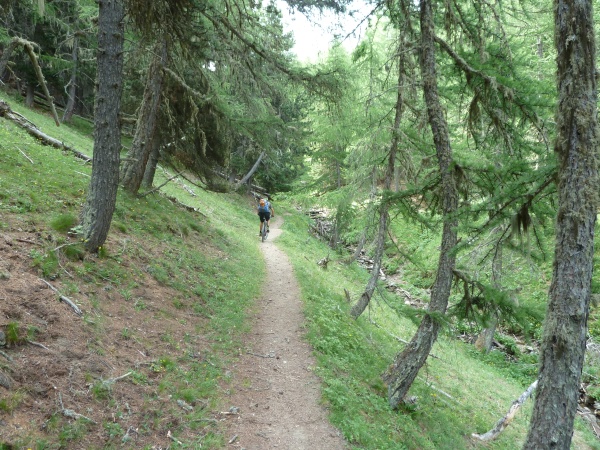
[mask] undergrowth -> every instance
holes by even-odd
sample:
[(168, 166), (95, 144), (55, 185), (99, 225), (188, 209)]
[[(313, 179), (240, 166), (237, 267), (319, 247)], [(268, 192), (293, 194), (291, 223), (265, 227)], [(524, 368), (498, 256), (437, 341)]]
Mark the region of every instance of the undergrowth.
[[(414, 333), (420, 316), (409, 311), (398, 296), (379, 289), (372, 298), (370, 306), (356, 322), (349, 317), (349, 309), (362, 292), (368, 279), (368, 272), (354, 264), (345, 264), (348, 255), (332, 252), (327, 245), (308, 233), (309, 218), (291, 214), (286, 220), (280, 241), (291, 258), (301, 287), (306, 309), (308, 336), (318, 358), (318, 367), (314, 370), (323, 380), (323, 397), (330, 411), (330, 419), (342, 432), (354, 449), (470, 449), (477, 446), (471, 437), (473, 433), (484, 433), (494, 426), (537, 375), (537, 360), (535, 355), (516, 352), (513, 358), (495, 350), (487, 355), (474, 350), (472, 345), (457, 339), (448, 329), (438, 340), (426, 364), (421, 370), (407, 397), (415, 400), (398, 411), (391, 411), (387, 402), (387, 389), (382, 379), (383, 374)], [(486, 444), (486, 448), (501, 449), (516, 449), (521, 447), (526, 435), (531, 407), (530, 400), (496, 441)], [(587, 427), (579, 424), (575, 442), (597, 449), (597, 442)], [(411, 277), (402, 284), (404, 290), (419, 293), (423, 287), (410, 285)], [(315, 263), (328, 254), (334, 255), (326, 270)], [(407, 264), (400, 268), (401, 274), (408, 271)], [(348, 303), (344, 289), (351, 295)]]
[[(102, 356), (108, 351), (103, 341), (110, 319), (103, 315), (103, 305), (94, 289), (108, 289), (115, 299), (134, 311), (162, 315), (166, 310), (133, 295), (139, 279), (148, 273), (158, 285), (171, 287), (176, 295), (165, 300), (177, 310), (191, 311), (198, 319), (197, 332), (178, 341), (169, 329), (158, 330), (167, 350), (154, 356), (149, 366), (133, 367), (125, 382), (141, 387), (152, 386), (154, 392), (146, 398), (140, 433), (165, 427), (176, 436), (191, 428), (198, 440), (185, 443), (190, 448), (224, 448), (227, 444), (206, 415), (221, 402), (220, 383), (248, 327), (248, 312), (264, 278), (264, 268), (255, 237), (256, 221), (243, 197), (233, 194), (213, 194), (176, 180), (163, 187), (161, 193), (136, 198), (120, 192), (111, 230), (111, 240), (94, 259), (86, 256), (72, 231), (78, 226), (77, 218), (85, 200), (91, 167), (74, 156), (40, 144), (3, 119), (0, 123), (0, 229), (18, 228), (40, 234), (45, 244), (30, 250), (31, 265), (46, 280), (60, 280), (70, 296), (88, 289), (89, 307), (81, 321), (92, 337), (87, 344), (89, 351)], [(536, 357), (518, 350), (512, 359), (497, 351), (484, 356), (449, 333), (442, 335), (408, 395), (415, 401), (399, 411), (390, 410), (382, 375), (413, 334), (421, 313), (397, 296), (378, 289), (369, 308), (357, 321), (351, 320), (347, 311), (363, 290), (369, 274), (354, 264), (344, 264), (347, 254), (334, 252), (308, 232), (308, 218), (278, 202), (278, 214), (285, 215), (284, 232), (278, 242), (290, 257), (302, 289), (308, 336), (318, 361), (314, 371), (323, 381), (322, 394), (333, 424), (339, 428), (352, 448), (369, 450), (428, 449), (473, 449), (471, 434), (489, 430), (535, 377)], [(404, 224), (400, 247), (385, 249), (393, 256), (386, 268), (401, 274), (405, 291), (425, 302), (434, 276), (436, 233), (416, 225)], [(69, 421), (56, 412), (47, 418), (44, 435), (24, 436), (15, 448), (77, 448), (92, 428), (87, 420)], [(128, 410), (105, 381), (89, 376), (90, 395), (113, 415), (100, 423), (107, 448), (134, 448), (119, 420)], [(530, 401), (497, 440), (485, 445), (491, 449), (514, 449), (522, 447), (532, 407)], [(65, 143), (91, 156), (92, 150), (90, 123), (80, 121), (53, 131)], [(11, 415), (23, 407), (27, 392), (17, 391), (0, 400), (0, 411)], [(35, 338), (36, 330), (24, 328), (12, 321), (7, 338), (13, 343)], [(45, 129), (53, 129), (52, 120), (11, 102), (11, 106)], [(578, 422), (575, 442), (591, 448), (599, 448), (588, 428)], [(123, 342), (141, 342), (146, 338), (134, 328), (124, 327), (117, 331)], [(540, 301), (539, 292), (547, 281), (547, 273), (538, 273), (539, 285), (524, 296), (529, 301)], [(209, 343), (210, 351), (199, 355), (193, 348), (199, 334)], [(316, 262), (329, 254), (332, 260), (325, 271)], [(176, 205), (167, 196), (196, 209), (193, 213)], [(163, 183), (170, 175), (159, 170), (155, 184)], [(518, 277), (511, 281), (516, 287), (523, 283)]]

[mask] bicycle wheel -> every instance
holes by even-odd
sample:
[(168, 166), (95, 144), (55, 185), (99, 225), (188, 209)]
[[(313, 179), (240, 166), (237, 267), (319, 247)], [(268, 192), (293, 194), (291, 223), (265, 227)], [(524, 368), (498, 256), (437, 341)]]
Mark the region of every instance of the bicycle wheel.
[(267, 238), (266, 224), (265, 224), (262, 229), (261, 234), (262, 242), (264, 242)]

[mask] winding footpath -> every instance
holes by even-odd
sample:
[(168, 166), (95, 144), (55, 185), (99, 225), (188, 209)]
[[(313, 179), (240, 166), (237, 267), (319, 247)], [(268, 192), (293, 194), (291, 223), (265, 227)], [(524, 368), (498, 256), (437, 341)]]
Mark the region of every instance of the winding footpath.
[(327, 411), (320, 403), (320, 380), (310, 370), (316, 365), (310, 346), (304, 338), (302, 305), (299, 288), (288, 257), (273, 243), (281, 232), (282, 219), (278, 216), (271, 223), (271, 230), (268, 240), (260, 245), (267, 265), (266, 287), (259, 302), (253, 328), (249, 334), (239, 359), (231, 370), (233, 380), (228, 398), (231, 414), (226, 416), (228, 448), (251, 450), (282, 449), (342, 450), (348, 448), (343, 437), (327, 420)]

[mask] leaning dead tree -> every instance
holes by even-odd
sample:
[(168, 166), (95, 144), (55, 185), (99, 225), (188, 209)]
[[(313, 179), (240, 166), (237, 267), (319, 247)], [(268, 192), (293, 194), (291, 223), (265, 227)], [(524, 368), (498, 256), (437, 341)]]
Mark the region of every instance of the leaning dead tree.
[(18, 46), (22, 46), (28, 55), (37, 77), (39, 83), (49, 104), (53, 117), (57, 126), (60, 126), (60, 122), (58, 116), (54, 103), (54, 100), (49, 91), (36, 55), (34, 49), (35, 44), (19, 37), (14, 37), (10, 43), (6, 48), (0, 60), (0, 76), (2, 75), (7, 65), (11, 55)]
[(535, 390), (539, 380), (535, 380), (528, 388), (518, 399), (514, 401), (506, 415), (500, 419), (492, 429), (483, 434), (472, 434), (473, 437), (481, 441), (490, 441), (494, 439), (512, 422), (518, 411)]
[(242, 185), (248, 181), (256, 171), (258, 168), (260, 164), (266, 153), (265, 151), (262, 151), (257, 160), (253, 166), (247, 174), (240, 180), (236, 183), (236, 188), (240, 187)]

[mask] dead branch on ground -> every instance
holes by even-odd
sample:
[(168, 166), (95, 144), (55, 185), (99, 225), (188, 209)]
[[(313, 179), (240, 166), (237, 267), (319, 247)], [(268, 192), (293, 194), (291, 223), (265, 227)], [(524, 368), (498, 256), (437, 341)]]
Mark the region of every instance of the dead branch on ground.
[(97, 422), (90, 418), (81, 414), (77, 413), (73, 410), (64, 408), (62, 397), (61, 393), (59, 393), (59, 400), (61, 411), (62, 414), (66, 417), (72, 418), (75, 419), (84, 419), (94, 424), (97, 424)]
[(59, 299), (64, 302), (72, 308), (76, 314), (80, 316), (84, 314), (82, 312), (81, 310), (75, 303), (65, 296), (61, 294), (58, 290), (45, 280), (44, 280), (40, 278), (40, 280), (44, 282), (47, 285), (55, 292), (59, 295)]
[(32, 164), (34, 164), (34, 161), (28, 156), (19, 148), (17, 146), (17, 148), (24, 157)]
[(102, 386), (105, 387), (109, 387), (113, 384), (131, 375), (134, 372), (129, 372), (121, 376), (105, 380), (102, 381)]
[(170, 430), (168, 430), (167, 435), (168, 438), (179, 445), (183, 445), (183, 443), (177, 439), (172, 435)]
[(138, 195), (138, 197), (142, 198), (150, 194), (159, 190), (164, 186), (174, 179), (181, 175), (181, 172), (178, 172), (178, 173), (174, 175), (169, 178), (162, 184), (144, 193)]
[(51, 351), (49, 348), (42, 344), (35, 341), (27, 340), (27, 344), (28, 343), (35, 346), (42, 348), (46, 350)]
[(32, 241), (24, 239), (18, 238), (15, 239), (19, 242), (27, 243), (35, 245), (41, 246), (42, 244)]

